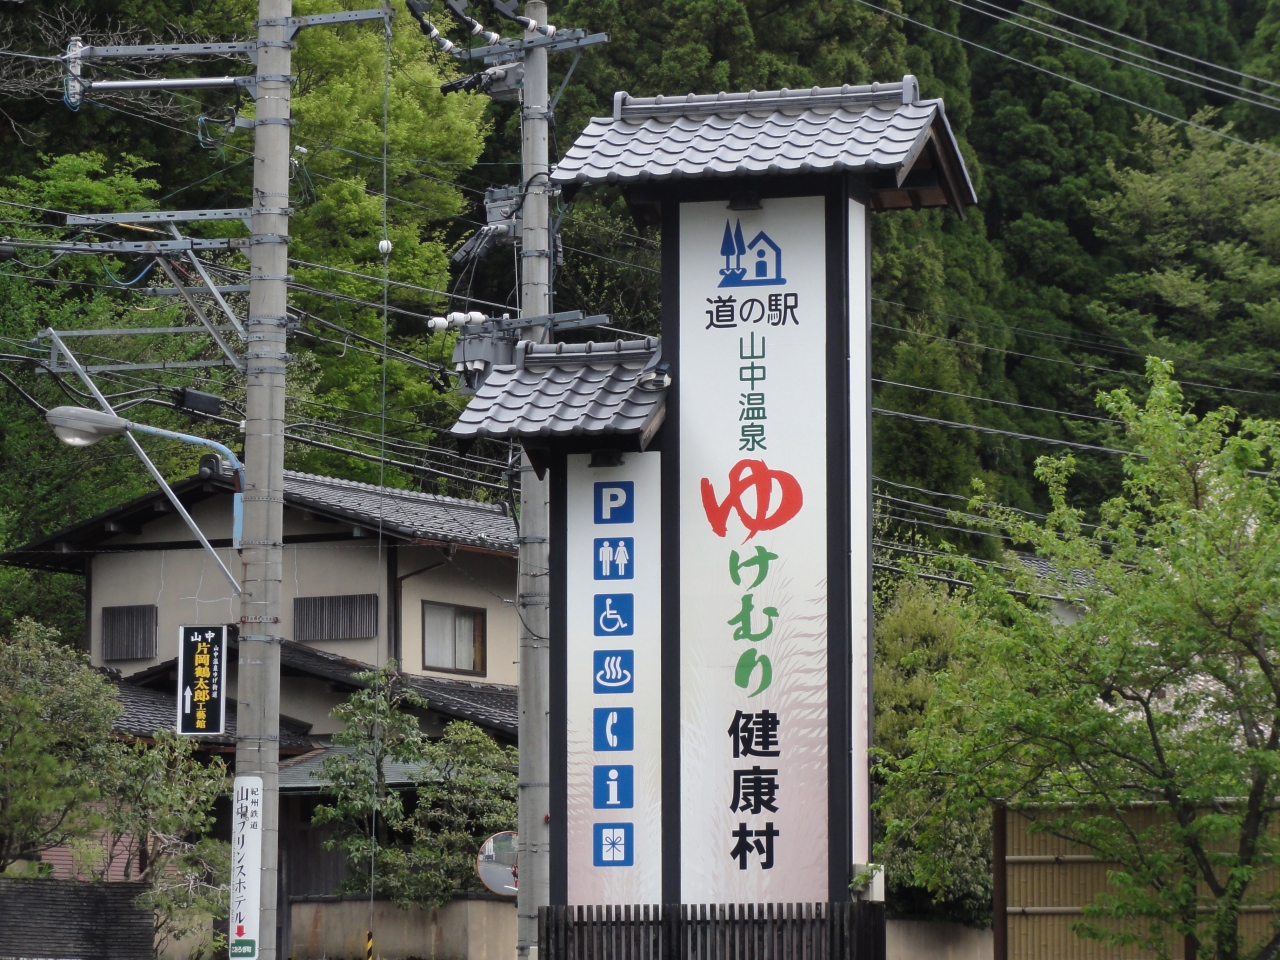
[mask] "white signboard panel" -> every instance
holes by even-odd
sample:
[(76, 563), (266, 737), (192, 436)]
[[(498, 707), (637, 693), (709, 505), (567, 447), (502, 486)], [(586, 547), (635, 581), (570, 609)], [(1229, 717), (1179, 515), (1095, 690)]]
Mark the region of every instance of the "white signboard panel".
[(759, 211), (728, 211), (724, 201), (680, 205), (679, 391), (681, 797), (681, 899), (685, 902), (774, 902), (830, 899), (828, 865), (826, 265), (823, 198), (765, 199)]
[(260, 920), (261, 888), (263, 780), (258, 776), (238, 776), (234, 778), (232, 836), (232, 865), (230, 883), (230, 918), (229, 957), (233, 960), (256, 960), (260, 953), (259, 924)]
[(850, 386), (849, 411), (850, 593), (851, 608), (850, 743), (852, 761), (851, 858), (856, 865), (872, 862), (870, 811), (871, 684), (872, 658), (871, 535), (871, 419), (869, 282), (867, 207), (850, 199), (848, 205), (849, 253), (848, 283), (850, 320), (848, 377)]
[(660, 453), (625, 453), (622, 467), (589, 468), (589, 455), (567, 456), (566, 615), (567, 861), (568, 903), (580, 904), (656, 903), (661, 901), (661, 608)]

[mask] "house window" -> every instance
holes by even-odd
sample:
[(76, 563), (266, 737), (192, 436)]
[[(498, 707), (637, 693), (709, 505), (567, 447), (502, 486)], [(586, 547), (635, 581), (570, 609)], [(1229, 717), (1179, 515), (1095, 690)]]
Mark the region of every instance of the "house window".
[(360, 594), (319, 597), (300, 597), (294, 599), (294, 639), (300, 641), (319, 641), (375, 638), (378, 633), (378, 594)]
[(150, 659), (157, 656), (157, 634), (158, 608), (154, 605), (132, 605), (102, 608), (102, 657), (104, 661)]
[(486, 648), (485, 610), (429, 602), (423, 601), (423, 668), (484, 675), (486, 669), (485, 656)]

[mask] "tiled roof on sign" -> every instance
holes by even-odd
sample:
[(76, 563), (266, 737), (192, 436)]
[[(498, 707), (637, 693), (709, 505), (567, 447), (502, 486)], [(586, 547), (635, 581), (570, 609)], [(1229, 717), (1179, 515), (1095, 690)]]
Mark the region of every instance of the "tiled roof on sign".
[(669, 381), (661, 361), (661, 345), (656, 338), (605, 343), (551, 344), (519, 343), (514, 366), (496, 366), (452, 429), (453, 436), (464, 440), (482, 437), (527, 440), (614, 435), (640, 435), (644, 447), (664, 416), (666, 387)]
[(516, 525), (502, 503), (493, 504), (385, 487), (328, 477), (285, 471), (285, 501), (291, 505), (315, 507), (375, 526), (380, 522), (385, 530), (418, 539), (436, 540), (516, 553)]
[[(634, 98), (622, 91), (616, 94), (611, 118), (593, 118), (552, 174), (553, 181), (564, 184), (664, 182), (676, 179), (849, 172), (890, 171), (902, 189), (909, 173), (932, 143), (946, 183), (934, 185), (938, 196), (959, 210), (977, 200), (940, 100), (920, 100), (917, 80), (909, 75), (896, 83), (678, 97)], [(936, 200), (926, 198), (924, 205), (940, 205)]]

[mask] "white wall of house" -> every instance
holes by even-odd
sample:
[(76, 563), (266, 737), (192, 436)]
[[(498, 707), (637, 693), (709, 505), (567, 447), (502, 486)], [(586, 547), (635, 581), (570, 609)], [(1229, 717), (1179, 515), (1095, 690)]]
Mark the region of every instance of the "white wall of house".
[[(517, 570), (515, 558), (458, 550), (448, 562), (442, 550), (435, 548), (401, 546), (398, 562), (403, 610), (402, 635), (403, 666), (408, 672), (513, 685), (517, 682), (518, 634), (518, 617), (516, 609)], [(430, 668), (424, 662), (423, 601), (452, 604), (484, 610), (486, 625), (486, 663), (483, 675)]]
[[(402, 669), (411, 672), (514, 685), (517, 658), (516, 565), (514, 558), (457, 549), (450, 558), (445, 549), (425, 546), (400, 546), (398, 560), (402, 599), (401, 612)], [(103, 552), (92, 559), (90, 636), (93, 663), (119, 669), (125, 676), (176, 656), (181, 625), (237, 623), (241, 611), (229, 583), (205, 551), (186, 547)], [(382, 663), (392, 654), (394, 638), (388, 636), (388, 549), (371, 530), (353, 537), (354, 524), (325, 522), (296, 507), (285, 507), (284, 537), (333, 536), (335, 540), (284, 545), (280, 635), (294, 639), (294, 598), (376, 593), (379, 599), (376, 637), (305, 642), (318, 649), (371, 664)], [(484, 611), (486, 652), (484, 673), (423, 668), (423, 600)], [(157, 653), (153, 659), (103, 661), (102, 607), (150, 604), (158, 608)], [(191, 542), (191, 534), (180, 518), (171, 513), (159, 513), (136, 534), (119, 535), (104, 543), (104, 549)], [(230, 539), (231, 497), (224, 495), (209, 498), (188, 509), (209, 540)], [(240, 557), (228, 547), (217, 551), (234, 576), (241, 577)], [(296, 718), (316, 723), (315, 733), (325, 732), (328, 706), (320, 714)]]

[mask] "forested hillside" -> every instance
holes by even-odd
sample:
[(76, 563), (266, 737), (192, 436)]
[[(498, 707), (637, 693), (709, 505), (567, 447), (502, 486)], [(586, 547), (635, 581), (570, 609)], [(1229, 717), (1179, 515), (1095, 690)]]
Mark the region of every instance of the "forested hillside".
[[(1153, 352), (1173, 361), (1191, 399), (1276, 415), (1278, 404), (1280, 180), (1271, 141), (1279, 129), (1280, 6), (1255, 0), (1075, 0), (1060, 7), (929, 0), (885, 7), (862, 0), (569, 0), (552, 8), (555, 22), (610, 32), (612, 43), (590, 49), (572, 75), (556, 110), (555, 149), (564, 150), (589, 116), (606, 112), (617, 88), (638, 95), (854, 83), (915, 73), (926, 96), (943, 96), (982, 200), (964, 221), (943, 210), (896, 214), (875, 220), (874, 285), (875, 453), (882, 512), (904, 530), (990, 554), (995, 545), (948, 530), (938, 514), (978, 476), (1004, 503), (1034, 510), (1042, 496), (1029, 476), (1034, 457), (1055, 449), (1039, 437), (1104, 448), (1124, 447), (1124, 439), (1092, 403), (1098, 389), (1141, 385), (1142, 357)], [(447, 256), (476, 225), (483, 187), (518, 179), (516, 107), (474, 94), (442, 94), (439, 84), (460, 72), (401, 15), (386, 66), (381, 34), (365, 25), (302, 32), (296, 54), (293, 297), (300, 321), (291, 373), (291, 467), (502, 497), (504, 450), (461, 460), (440, 433), (462, 403), (443, 368), (450, 344), (426, 331), (425, 317), (448, 308), (515, 309), (512, 249), (462, 271)], [(45, 240), (104, 232), (64, 229), (62, 213), (243, 205), (250, 191), (249, 136), (230, 122), (253, 104), (223, 91), (101, 96), (73, 111), (61, 102), (61, 65), (49, 59), (75, 34), (89, 42), (248, 37), (256, 9), (251, 0), (81, 0), (47, 4), (27, 0), (0, 8), (0, 234)], [(185, 315), (176, 298), (143, 295), (158, 273), (141, 260), (64, 257), (20, 247), (0, 270), (0, 337), (4, 337), (0, 537), (12, 546), (142, 492), (150, 481), (118, 443), (72, 452), (53, 440), (35, 408), (75, 394), (79, 385), (40, 370), (49, 344), (31, 342), (41, 329), (161, 326)], [(613, 313), (617, 326), (641, 333), (657, 329), (657, 235), (633, 224), (619, 195), (590, 190), (562, 214), (557, 306)], [(141, 417), (235, 441), (241, 385), (226, 367), (103, 373), (104, 379)], [(11, 571), (0, 573), (0, 621), (27, 612), (76, 632), (76, 582)], [(169, 336), (79, 340), (87, 357), (183, 363), (217, 356), (213, 344)], [(108, 62), (97, 77), (249, 71), (245, 60), (214, 62)], [(391, 237), (386, 397), (387, 468), (381, 467), (383, 395), (380, 235), (384, 203)], [(1115, 456), (1080, 448), (1079, 492), (1096, 501), (1118, 481)], [(227, 401), (221, 420), (174, 411), (175, 387), (206, 389)], [(191, 470), (193, 451), (153, 443), (164, 470), (175, 476)], [(241, 257), (213, 257), (220, 283), (244, 282)], [(383, 85), (389, 87), (388, 189), (382, 197)], [(298, 0), (296, 13), (360, 6), (352, 0)], [(244, 235), (235, 222), (201, 227), (205, 235)], [(570, 61), (554, 58), (553, 90)]]
[[(1125, 431), (1094, 404), (1098, 391), (1126, 387), (1142, 398), (1146, 355), (1172, 360), (1185, 395), (1200, 411), (1229, 404), (1247, 413), (1280, 417), (1280, 3), (1275, 0), (1022, 0), (555, 0), (552, 22), (611, 33), (612, 43), (589, 49), (568, 79), (555, 113), (554, 150), (563, 153), (589, 117), (609, 113), (614, 90), (643, 95), (862, 83), (916, 74), (925, 97), (943, 97), (981, 199), (964, 219), (940, 210), (878, 216), (873, 227), (874, 446), (880, 561), (891, 568), (902, 550), (928, 553), (945, 541), (981, 557), (997, 556), (1002, 541), (956, 528), (946, 515), (980, 478), (994, 501), (1035, 513), (1048, 503), (1032, 472), (1037, 456), (1071, 449), (1079, 463), (1069, 491), (1078, 503), (1095, 506), (1118, 489)], [(479, 447), (462, 457), (444, 433), (465, 401), (449, 374), (450, 338), (427, 331), (427, 318), (450, 309), (517, 310), (512, 247), (461, 269), (448, 256), (483, 220), (483, 189), (519, 181), (518, 109), (476, 93), (443, 93), (441, 84), (463, 74), (400, 10), (389, 47), (371, 24), (303, 31), (295, 53), (292, 336), (288, 410), (290, 468), (486, 498), (506, 497), (508, 449)], [(115, 228), (65, 226), (65, 214), (249, 205), (252, 137), (233, 120), (252, 117), (253, 101), (222, 91), (94, 96), (75, 111), (63, 104), (60, 54), (73, 34), (90, 44), (242, 39), (254, 33), (254, 0), (12, 0), (0, 3), (0, 236), (19, 241), (147, 236)], [(58, 257), (34, 247), (0, 249), (0, 547), (14, 547), (146, 491), (151, 480), (118, 439), (72, 451), (52, 438), (39, 409), (84, 398), (75, 378), (51, 374), (44, 330), (152, 328), (190, 321), (180, 300), (146, 291), (171, 285), (146, 258)], [(72, 341), (87, 364), (149, 363), (153, 368), (94, 375), (132, 417), (238, 444), (243, 384), (208, 338), (134, 334)], [(619, 193), (590, 189), (557, 211), (564, 256), (556, 275), (556, 308), (608, 312), (622, 331), (657, 332), (659, 235), (633, 222)], [(83, 629), (79, 578), (0, 568), (0, 630), (28, 615), (78, 637)], [(887, 620), (892, 649), (946, 651), (950, 635), (923, 594)], [(97, 78), (251, 72), (247, 59), (108, 63), (88, 68)], [(191, 473), (197, 451), (148, 440), (155, 461), (172, 478)], [(219, 284), (244, 284), (246, 261), (234, 253), (206, 257)], [(985, 909), (982, 883), (953, 890), (953, 915), (971, 920)], [(178, 410), (181, 387), (221, 396), (219, 415)], [(295, 14), (370, 6), (369, 0), (295, 0)], [(909, 714), (922, 695), (913, 678), (883, 686)], [(197, 236), (245, 236), (238, 222), (193, 226)], [(385, 265), (377, 250), (385, 219), (395, 250)], [(458, 43), (466, 36), (440, 8), (432, 14)], [(573, 60), (553, 57), (553, 92)]]

